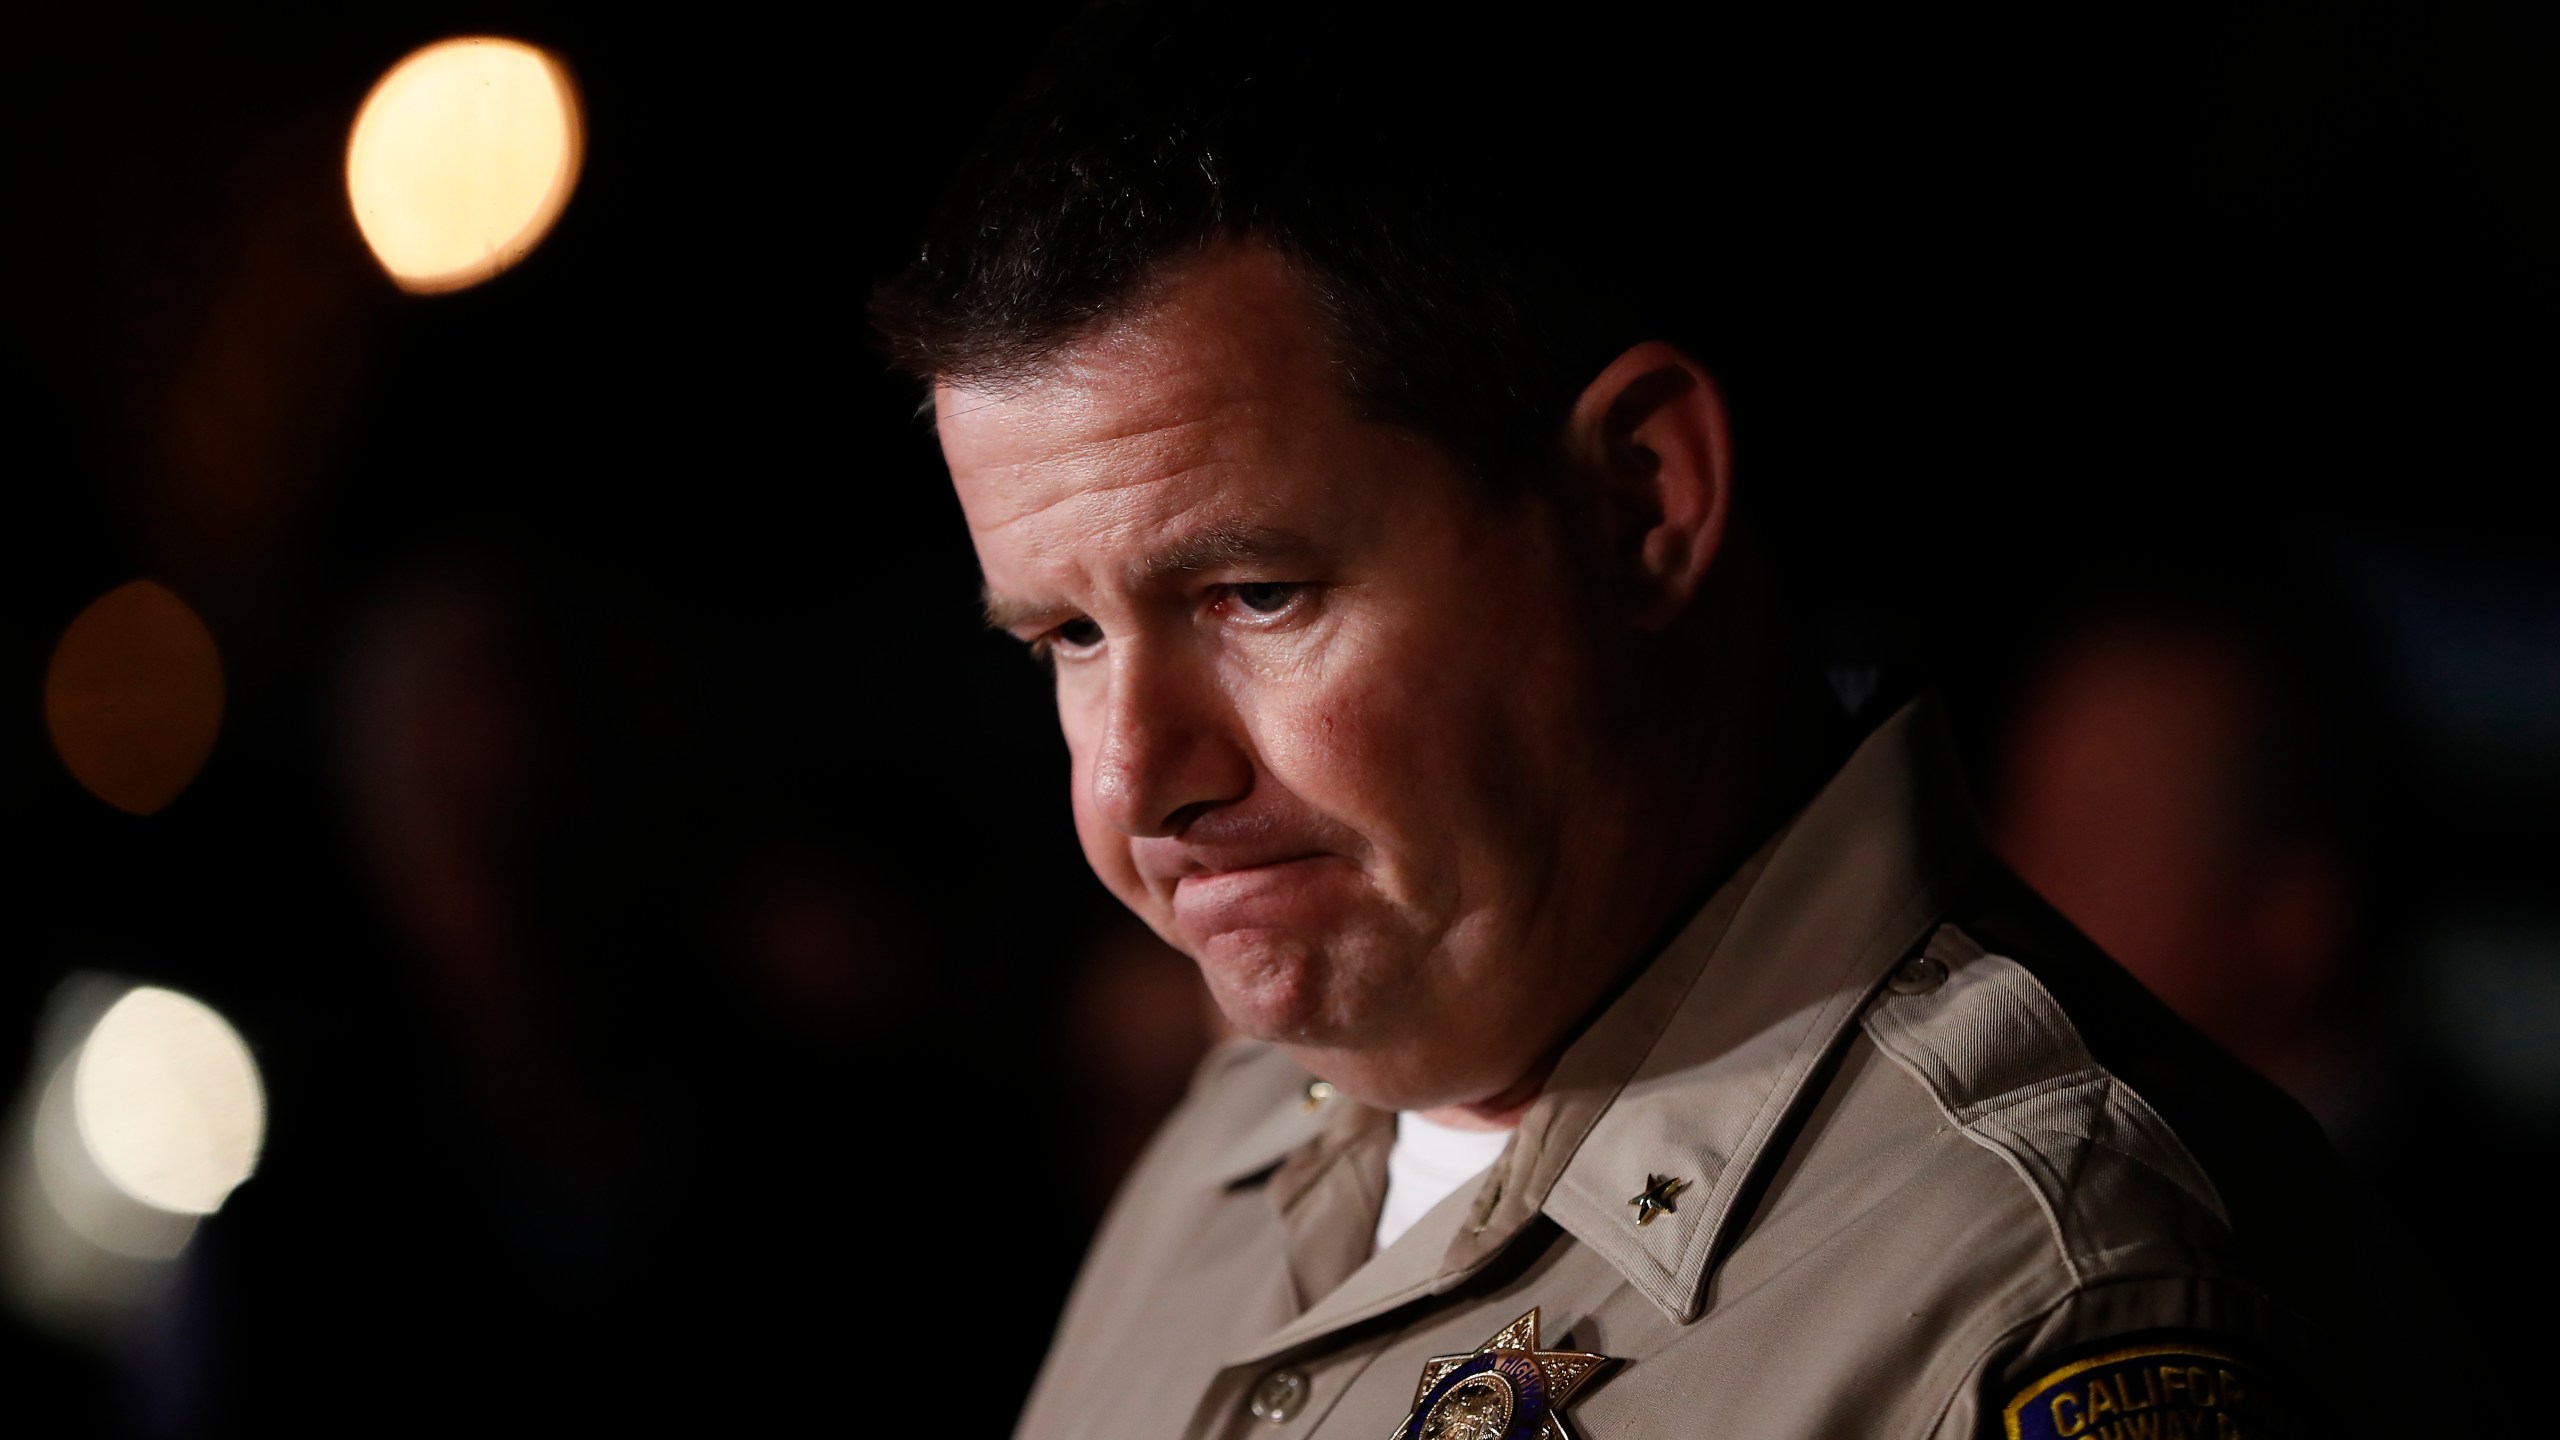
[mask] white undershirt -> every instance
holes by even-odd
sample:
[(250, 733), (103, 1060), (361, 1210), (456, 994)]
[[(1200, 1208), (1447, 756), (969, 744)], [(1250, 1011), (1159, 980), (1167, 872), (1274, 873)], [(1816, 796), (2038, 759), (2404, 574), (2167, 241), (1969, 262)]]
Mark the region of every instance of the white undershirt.
[(1492, 1165), (1511, 1138), (1511, 1130), (1484, 1131), (1461, 1129), (1434, 1122), (1412, 1112), (1398, 1112), (1396, 1130), (1388, 1158), (1386, 1192), (1374, 1235), (1374, 1250), (1383, 1251), (1439, 1203)]

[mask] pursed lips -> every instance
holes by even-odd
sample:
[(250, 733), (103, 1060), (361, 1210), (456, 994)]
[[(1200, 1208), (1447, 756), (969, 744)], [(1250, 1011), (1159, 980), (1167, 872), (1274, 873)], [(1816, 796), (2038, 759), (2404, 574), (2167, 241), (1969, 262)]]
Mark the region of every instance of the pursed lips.
[(1308, 908), (1319, 892), (1310, 886), (1318, 866), (1331, 857), (1318, 853), (1199, 873), (1176, 880), (1171, 904), (1178, 922), (1196, 934), (1274, 928), (1295, 929), (1328, 907)]
[(1290, 894), (1297, 891), (1296, 875), (1305, 867), (1338, 858), (1329, 851), (1303, 845), (1234, 847), (1185, 845), (1179, 841), (1140, 846), (1139, 867), (1153, 888), (1166, 897), (1186, 928), (1197, 926), (1209, 930), (1252, 928), (1281, 919), (1279, 913), (1265, 914), (1275, 903), (1287, 911)]
[(1174, 833), (1132, 837), (1129, 854), (1146, 889), (1171, 912), (1171, 919), (1198, 944), (1211, 935), (1240, 930), (1292, 930), (1331, 923), (1344, 897), (1340, 881), (1355, 881), (1361, 869), (1359, 836), (1320, 818), (1278, 806), (1238, 806), (1211, 808)]
[(1325, 858), (1330, 853), (1317, 848), (1263, 849), (1247, 852), (1225, 851), (1204, 852), (1187, 847), (1171, 855), (1139, 855), (1139, 869), (1153, 885), (1170, 894), (1189, 886), (1232, 880), (1272, 871), (1303, 862)]

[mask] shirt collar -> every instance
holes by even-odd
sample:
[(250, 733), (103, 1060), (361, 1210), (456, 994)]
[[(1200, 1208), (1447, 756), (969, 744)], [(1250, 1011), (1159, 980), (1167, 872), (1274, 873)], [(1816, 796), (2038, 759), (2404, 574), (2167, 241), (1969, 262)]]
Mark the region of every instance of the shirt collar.
[[(1332, 1148), (1350, 1144), (1355, 1130), (1367, 1122), (1366, 1115), (1346, 1112), (1366, 1110), (1310, 1078), (1301, 1078), (1299, 1094), (1267, 1111), (1259, 1121), (1238, 1131), (1210, 1160), (1207, 1171), (1219, 1185), (1232, 1187), (1267, 1176), (1292, 1154), (1322, 1139)], [(1230, 1042), (1242, 1048), (1261, 1049), (1259, 1042)]]
[[(1754, 1170), (1886, 971), (1923, 941), (1982, 852), (1978, 829), (1934, 700), (1910, 702), (1875, 730), (1812, 802), (1743, 866), (1560, 1060), (1555, 1075), (1478, 1200), (1476, 1223), (1458, 1233), (1442, 1269), (1448, 1284), (1490, 1259), (1539, 1212), (1603, 1257), (1677, 1322), (1689, 1323), (1702, 1311), (1705, 1277)], [(1669, 1210), (1640, 1225), (1632, 1199), (1660, 1178), (1681, 1183)]]

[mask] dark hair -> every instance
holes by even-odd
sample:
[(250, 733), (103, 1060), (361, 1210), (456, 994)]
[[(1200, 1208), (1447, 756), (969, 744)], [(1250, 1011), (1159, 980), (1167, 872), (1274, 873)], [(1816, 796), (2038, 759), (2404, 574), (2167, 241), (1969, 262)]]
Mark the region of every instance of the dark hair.
[[(1169, 261), (1243, 237), (1270, 245), (1294, 266), (1331, 320), (1346, 390), (1368, 415), (1430, 433), (1492, 480), (1506, 479), (1543, 454), (1579, 390), (1622, 348), (1649, 337), (1680, 340), (1724, 372), (1737, 304), (1707, 316), (1696, 276), (1735, 281), (1751, 192), (1733, 135), (1716, 129), (1742, 87), (1730, 45), (1689, 50), (1675, 74), (1650, 74), (1626, 53), (1575, 55), (1561, 37), (1528, 31), (1393, 36), (1346, 8), (1287, 6), (1285, 20), (1260, 9), (1112, 3), (1086, 12), (1062, 38), (1053, 64), (999, 120), (957, 176), (914, 263), (878, 290), (870, 308), (894, 363), (916, 377), (1000, 382), (1029, 372), (1138, 302)], [(1692, 186), (1664, 180), (1653, 161), (1712, 135)], [(1611, 24), (1610, 42), (1641, 57), (1645, 35)]]

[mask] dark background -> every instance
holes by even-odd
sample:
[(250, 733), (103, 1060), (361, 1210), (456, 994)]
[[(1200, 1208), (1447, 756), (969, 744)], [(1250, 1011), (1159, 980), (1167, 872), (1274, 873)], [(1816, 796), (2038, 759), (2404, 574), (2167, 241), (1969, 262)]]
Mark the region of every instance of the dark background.
[[(1001, 1433), (1027, 1384), (1126, 1126), (1074, 1038), (1095, 958), (1134, 947), (1076, 855), (1041, 675), (975, 619), (975, 566), (911, 387), (882, 373), (860, 316), (867, 289), (899, 264), (952, 157), (1045, 45), (1058, 5), (802, 24), (736, 10), (677, 25), (536, 6), (391, 4), (288, 19), (16, 18), (6, 292), (0, 807), (14, 839), (0, 949), (0, 1075), (20, 1073), (52, 987), (78, 969), (174, 984), (232, 1016), (259, 1055), (272, 1108), (262, 1169), (198, 1237), (173, 1300), (108, 1346), (0, 1328), (9, 1407), (69, 1428), (231, 1434), (302, 1416), (359, 1424), (813, 1420), (856, 1429), (884, 1395), (918, 1396), (956, 1433)], [(2490, 1306), (2548, 1294), (2555, 1274), (2529, 1178), (2560, 1133), (2560, 592), (2543, 517), (2560, 248), (2549, 47), (2518, 21), (2403, 4), (1865, 30), (1846, 18), (1799, 43), (1843, 72), (1762, 138), (1840, 176), (1794, 286), (1828, 375), (1840, 579), (1899, 623), (1879, 645), (1931, 668), (1982, 764), (2022, 669), (2112, 575), (2310, 555), (2349, 597), (2393, 712), (2395, 965), (2378, 977), (2405, 1120), (2371, 1157), (2407, 1236), (2492, 1352), (2540, 1353)], [(588, 166), (558, 229), (515, 271), (447, 297), (401, 295), (365, 254), (341, 188), (345, 129), (374, 78), (415, 45), (472, 32), (531, 40), (570, 65), (587, 105)], [(101, 592), (147, 575), (187, 598), (219, 640), (230, 692), (220, 744), (188, 793), (147, 819), (93, 800), (53, 756), (39, 695), (61, 629)], [(1664, 223), (1706, 205), (1671, 176)]]

